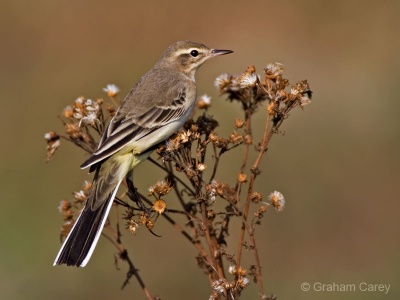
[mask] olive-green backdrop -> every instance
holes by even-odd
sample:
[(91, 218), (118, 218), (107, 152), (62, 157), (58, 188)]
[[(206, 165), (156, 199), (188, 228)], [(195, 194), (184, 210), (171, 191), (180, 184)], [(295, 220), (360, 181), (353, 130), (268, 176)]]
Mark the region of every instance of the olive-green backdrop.
[[(45, 164), (44, 132), (63, 128), (56, 116), (79, 95), (95, 98), (104, 96), (101, 89), (108, 83), (118, 84), (122, 98), (138, 78), (149, 69), (167, 46), (176, 40), (189, 39), (217, 48), (232, 49), (236, 53), (205, 64), (197, 75), (199, 94), (207, 93), (213, 97), (211, 112), (221, 123), (220, 133), (227, 134), (233, 129), (232, 118), (241, 116), (239, 107), (225, 102), (213, 85), (214, 78), (224, 72), (237, 74), (254, 64), (260, 73), (269, 61), (285, 64), (285, 74), (292, 82), (307, 78), (315, 95), (311, 106), (293, 112), (283, 127), (285, 135), (275, 137), (262, 164), (263, 176), (256, 187), (265, 195), (276, 189), (286, 196), (286, 209), (280, 213), (269, 211), (258, 230), (265, 283), (268, 294), (275, 293), (281, 299), (398, 299), (400, 295), (399, 277), (400, 255), (399, 223), (400, 143), (399, 101), (400, 1), (225, 1), (149, 1), (1, 0), (0, 5), (0, 86), (1, 115), (0, 178), (0, 299), (144, 299), (144, 294), (134, 279), (122, 292), (120, 288), (125, 276), (125, 264), (118, 272), (113, 265), (114, 248), (106, 240), (101, 240), (88, 266), (82, 269), (51, 266), (60, 245), (58, 235), (62, 221), (57, 209), (58, 203), (80, 187), (83, 180), (91, 178), (78, 167), (85, 158), (84, 154), (65, 142), (51, 163)], [(134, 260), (150, 290), (164, 299), (208, 299), (210, 292), (208, 283), (196, 265), (194, 249), (185, 243), (164, 220), (160, 220), (156, 230), (163, 238), (157, 238), (143, 230), (133, 237), (124, 230), (124, 238)], [(139, 189), (146, 190), (159, 171), (147, 162), (139, 167), (136, 178)], [(312, 286), (317, 283), (356, 284), (357, 291), (338, 292), (316, 291)], [(391, 284), (389, 293), (360, 291), (358, 285), (364, 282), (370, 284)], [(228, 163), (220, 170), (219, 178), (231, 180), (238, 170)], [(245, 291), (243, 299), (257, 299), (257, 289), (254, 284)], [(305, 292), (300, 289), (303, 282), (309, 282), (313, 291)], [(256, 121), (262, 126), (264, 112), (260, 110)], [(229, 154), (228, 160), (233, 162), (237, 154)]]

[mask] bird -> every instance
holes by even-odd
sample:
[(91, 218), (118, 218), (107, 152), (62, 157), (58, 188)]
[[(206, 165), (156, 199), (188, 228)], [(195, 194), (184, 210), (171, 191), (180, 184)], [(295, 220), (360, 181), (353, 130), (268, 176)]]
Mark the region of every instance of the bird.
[(200, 66), (205, 62), (214, 57), (231, 53), (233, 50), (221, 50), (209, 48), (203, 44), (186, 40), (176, 42), (169, 46), (163, 53), (153, 67), (139, 79), (124, 99), (114, 116), (108, 124), (100, 140), (96, 151), (81, 165), (82, 169), (89, 167), (89, 173), (94, 172), (93, 182), (84, 206), (57, 255), (53, 265), (62, 265), (82, 267), (86, 266), (92, 255), (100, 236), (120, 184), (125, 178), (129, 188), (133, 188), (133, 171), (136, 166), (147, 159), (159, 143), (167, 139), (180, 128), (191, 115), (195, 106), (197, 94), (195, 75)]

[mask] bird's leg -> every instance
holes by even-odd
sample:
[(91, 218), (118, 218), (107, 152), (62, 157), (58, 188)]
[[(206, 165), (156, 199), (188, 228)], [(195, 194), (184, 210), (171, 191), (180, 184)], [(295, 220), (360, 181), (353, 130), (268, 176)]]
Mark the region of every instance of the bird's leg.
[(133, 170), (132, 170), (127, 174), (126, 179), (126, 181), (128, 188), (127, 196), (134, 202), (138, 205), (139, 209), (143, 211), (147, 216), (149, 216), (151, 212), (151, 208), (146, 207), (137, 191), (137, 189), (134, 185), (133, 180)]

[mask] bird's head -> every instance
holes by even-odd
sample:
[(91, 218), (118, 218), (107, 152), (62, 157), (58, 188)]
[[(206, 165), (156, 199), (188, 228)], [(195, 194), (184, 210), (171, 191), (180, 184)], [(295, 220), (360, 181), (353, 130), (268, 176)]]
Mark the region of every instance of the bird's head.
[(184, 73), (190, 78), (194, 81), (194, 76), (199, 67), (205, 62), (210, 59), (217, 56), (231, 53), (234, 51), (228, 50), (224, 50), (212, 49), (202, 44), (190, 41), (180, 41), (175, 43), (168, 47), (162, 55), (157, 63), (157, 65), (164, 67), (169, 67), (177, 69)]

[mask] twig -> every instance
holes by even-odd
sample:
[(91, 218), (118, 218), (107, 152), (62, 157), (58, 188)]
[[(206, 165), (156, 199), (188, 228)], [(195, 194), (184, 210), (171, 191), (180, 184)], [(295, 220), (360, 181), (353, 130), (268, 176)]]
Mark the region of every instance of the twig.
[(120, 234), (113, 229), (110, 223), (107, 223), (104, 228), (108, 230), (112, 234), (114, 242), (115, 241), (117, 242), (113, 243), (117, 248), (119, 251), (120, 258), (128, 263), (129, 267), (129, 269), (126, 276), (126, 280), (124, 282), (122, 286), (122, 290), (129, 282), (129, 279), (133, 276), (135, 276), (139, 284), (143, 290), (148, 300), (152, 300), (153, 298), (150, 293), (141, 277), (129, 256), (127, 251), (125, 247), (120, 239)]
[[(245, 134), (247, 135), (251, 135), (252, 133), (251, 126), (251, 122), (252, 110), (250, 109), (246, 109), (245, 112)], [(243, 173), (247, 163), (250, 144), (246, 143), (245, 146), (245, 148), (243, 154), (242, 163), (240, 169), (240, 173)]]
[(154, 160), (153, 158), (149, 157), (148, 160), (166, 172), (170, 175), (174, 177), (174, 179), (181, 183), (191, 194), (193, 196), (195, 196), (195, 191), (194, 191), (182, 180), (172, 172), (168, 170), (163, 166)]
[(200, 205), (202, 220), (203, 226), (205, 233), (207, 243), (212, 262), (212, 264), (213, 268), (217, 270), (217, 274), (224, 274), (223, 268), (220, 264), (216, 259), (216, 251), (217, 251), (214, 247), (214, 243), (212, 242), (210, 230), (211, 225), (210, 225), (208, 220), (207, 218), (207, 214), (205, 202), (201, 199)]
[[(246, 201), (242, 217), (242, 227), (241, 227), (236, 261), (237, 269), (240, 265), (241, 261), (244, 238), (247, 221), (251, 199), (251, 195), (253, 191), (254, 182), (257, 175), (257, 172), (252, 172), (249, 184)], [(253, 170), (257, 169), (261, 160), (261, 159), (274, 132), (274, 130), (270, 130), (269, 127), (271, 123), (271, 115), (268, 115), (259, 152), (255, 161), (252, 167)], [(262, 280), (261, 266), (259, 261), (258, 252), (255, 252), (256, 264), (256, 276), (260, 294), (264, 296), (264, 290)], [(254, 235), (253, 240), (254, 242)]]

